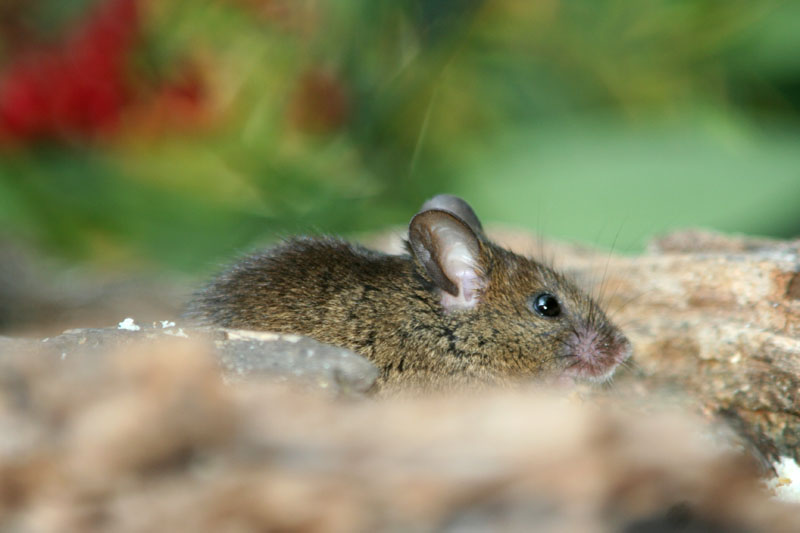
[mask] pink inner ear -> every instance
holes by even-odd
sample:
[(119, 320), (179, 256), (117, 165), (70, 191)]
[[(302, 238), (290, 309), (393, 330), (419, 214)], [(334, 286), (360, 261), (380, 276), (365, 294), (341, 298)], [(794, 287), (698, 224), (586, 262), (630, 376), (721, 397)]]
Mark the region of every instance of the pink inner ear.
[(441, 290), (441, 303), (446, 311), (464, 310), (474, 308), (478, 303), (481, 289), (486, 282), (478, 262), (479, 244), (472, 230), (462, 222), (448, 215), (443, 217), (441, 221), (430, 225), (430, 229), (437, 242), (436, 262), (441, 270), (442, 275), (452, 282), (458, 290), (458, 295), (451, 295), (445, 290)]
[(456, 296), (451, 295), (444, 291), (441, 291), (441, 303), (446, 311), (463, 310), (471, 309), (475, 307), (479, 301), (479, 291), (484, 285), (483, 280), (474, 269), (469, 267), (452, 273), (453, 279), (452, 279), (459, 288), (459, 294)]

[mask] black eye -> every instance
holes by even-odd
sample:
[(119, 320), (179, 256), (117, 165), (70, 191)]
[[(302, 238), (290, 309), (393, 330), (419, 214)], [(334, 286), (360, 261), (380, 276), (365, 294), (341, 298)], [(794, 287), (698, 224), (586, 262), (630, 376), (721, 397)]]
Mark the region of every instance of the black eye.
[(542, 316), (551, 318), (560, 315), (561, 311), (561, 307), (557, 298), (551, 294), (547, 293), (542, 293), (533, 297), (531, 303), (532, 307), (535, 312)]

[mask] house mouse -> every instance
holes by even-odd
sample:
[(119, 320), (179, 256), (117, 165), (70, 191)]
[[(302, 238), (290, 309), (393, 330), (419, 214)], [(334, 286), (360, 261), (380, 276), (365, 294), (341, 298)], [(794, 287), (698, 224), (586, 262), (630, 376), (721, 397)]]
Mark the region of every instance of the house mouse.
[(189, 314), (208, 324), (231, 328), (301, 334), (353, 350), (371, 360), (381, 370), (376, 386), (381, 390), (411, 387), (428, 390), (455, 389), (467, 386), (508, 385), (546, 376), (561, 381), (582, 380), (605, 381), (631, 353), (630, 341), (608, 319), (599, 305), (559, 272), (532, 259), (523, 257), (490, 242), (472, 208), (457, 196), (439, 195), (427, 201), (410, 221), (405, 255), (387, 255), (334, 238), (298, 237), (240, 260), (212, 281), (192, 302)]

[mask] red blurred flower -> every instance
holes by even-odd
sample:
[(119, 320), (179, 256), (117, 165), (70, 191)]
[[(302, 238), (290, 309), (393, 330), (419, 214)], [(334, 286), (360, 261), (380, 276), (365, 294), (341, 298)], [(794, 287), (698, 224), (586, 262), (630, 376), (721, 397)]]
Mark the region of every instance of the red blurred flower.
[(88, 136), (116, 130), (122, 109), (128, 99), (125, 80), (125, 68), (129, 54), (139, 34), (138, 0), (108, 0), (99, 3), (65, 40), (59, 48), (47, 48), (23, 54), (10, 64), (0, 76), (0, 129), (6, 136), (19, 140), (72, 136)]
[(208, 94), (201, 62), (183, 61), (172, 67), (159, 83), (143, 83), (130, 68), (129, 60), (140, 35), (140, 10), (145, 0), (99, 0), (98, 4), (70, 31), (59, 47), (41, 47), (19, 54), (0, 75), (0, 141), (22, 143), (44, 139), (83, 139), (118, 133), (124, 116), (126, 132), (148, 136), (159, 135), (166, 130), (195, 131), (209, 122), (207, 107)]

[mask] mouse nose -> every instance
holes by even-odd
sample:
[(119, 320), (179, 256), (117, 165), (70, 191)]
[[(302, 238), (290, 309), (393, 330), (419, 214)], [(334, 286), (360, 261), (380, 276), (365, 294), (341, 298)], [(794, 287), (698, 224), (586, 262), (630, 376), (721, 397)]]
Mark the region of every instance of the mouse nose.
[(578, 379), (587, 379), (591, 381), (602, 382), (610, 379), (617, 367), (632, 356), (632, 347), (628, 339), (614, 327), (598, 329), (583, 325), (574, 329), (565, 345), (566, 353), (569, 357), (568, 364), (565, 374)]

